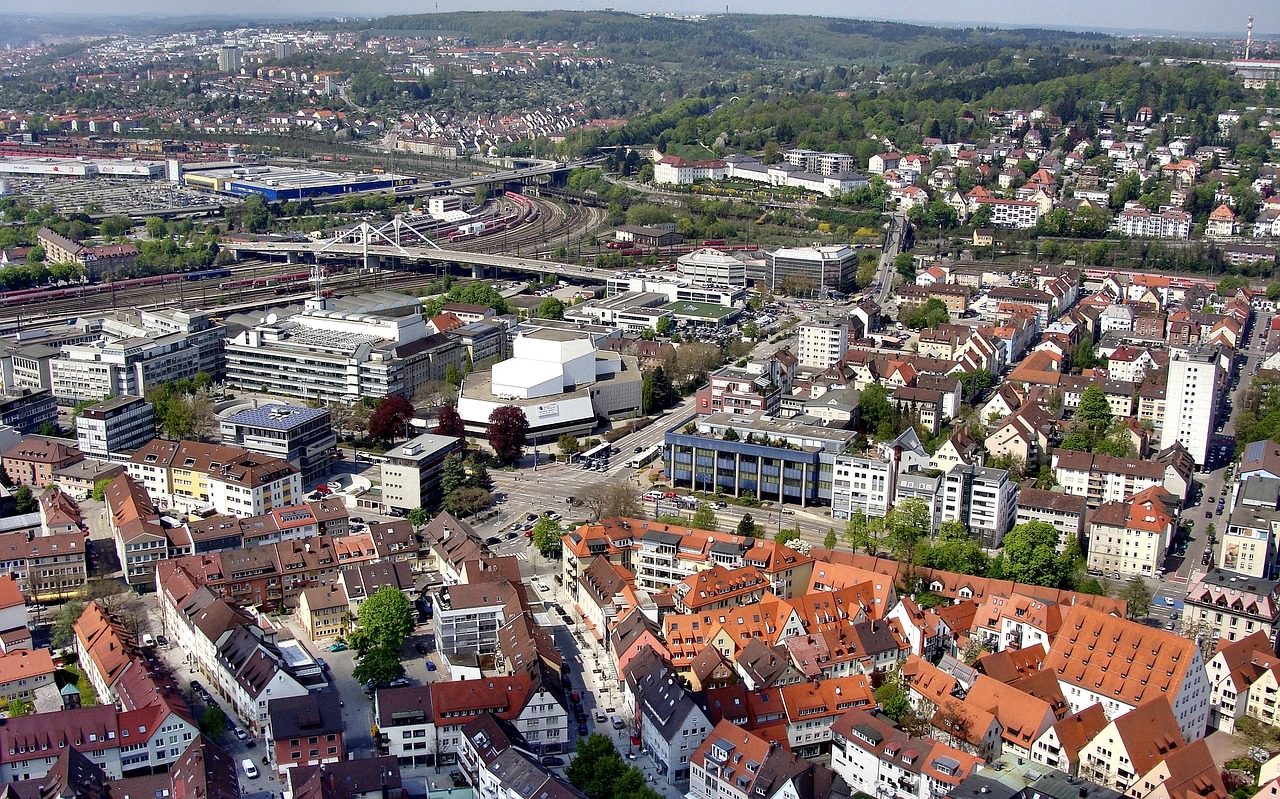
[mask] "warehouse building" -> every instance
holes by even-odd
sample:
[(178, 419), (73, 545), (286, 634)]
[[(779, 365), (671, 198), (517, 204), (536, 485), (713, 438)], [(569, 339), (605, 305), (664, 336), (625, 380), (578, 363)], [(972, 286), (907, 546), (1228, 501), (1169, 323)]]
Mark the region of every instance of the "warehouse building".
[(193, 171), (189, 166), (182, 176), (185, 185), (240, 197), (256, 193), (262, 195), (269, 201), (324, 197), (364, 191), (389, 190), (399, 186), (416, 185), (417, 178), (393, 174), (337, 173), (301, 168), (287, 168), (268, 166), (233, 166), (222, 168)]

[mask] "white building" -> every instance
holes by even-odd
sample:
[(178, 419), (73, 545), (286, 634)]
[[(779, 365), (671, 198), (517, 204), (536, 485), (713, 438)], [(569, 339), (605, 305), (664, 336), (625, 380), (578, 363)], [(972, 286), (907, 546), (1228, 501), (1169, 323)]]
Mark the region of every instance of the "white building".
[(1104, 503), (1089, 516), (1088, 568), (1110, 575), (1118, 574), (1126, 578), (1132, 575), (1155, 577), (1162, 567), (1177, 526), (1179, 500), (1159, 487), (1152, 487), (1136, 494), (1129, 501)]
[(1224, 357), (1217, 348), (1201, 346), (1171, 348), (1166, 396), (1166, 409), (1160, 444), (1162, 450), (1177, 441), (1187, 449), (1196, 464), (1202, 466), (1206, 463), (1210, 440), (1213, 434), (1219, 394), (1226, 366)]
[(461, 450), (460, 439), (426, 433), (419, 436), (387, 452), (382, 467), (382, 502), (387, 509), (407, 511), (421, 507), (428, 507), (436, 499), (440, 489), (439, 480), (445, 458), (450, 454)]
[(988, 547), (999, 547), (1004, 535), (1012, 526), (1016, 511), (1017, 485), (1010, 477), (1007, 470), (971, 465), (957, 465), (947, 473), (944, 480), (941, 501), (940, 522), (958, 521), (963, 524)]
[(337, 440), (329, 409), (310, 408), (280, 404), (267, 404), (262, 406), (239, 412), (223, 419), (220, 424), (221, 440), (224, 445), (239, 445), (252, 452), (287, 460), (300, 471), (304, 485), (314, 485), (327, 477), (336, 449)]
[(241, 517), (262, 515), (272, 510), (297, 504), (303, 500), (301, 478), (297, 469), (286, 460), (247, 452), (243, 456), (224, 464), (209, 472), (210, 502), (219, 513)]
[(718, 286), (746, 286), (746, 268), (745, 263), (716, 249), (706, 248), (681, 256), (677, 260), (677, 275), (681, 278), (700, 284), (706, 284)]
[(886, 717), (855, 708), (833, 723), (831, 768), (843, 778), (853, 792), (885, 799), (934, 799), (946, 795), (962, 781), (977, 772), (982, 760), (931, 738), (912, 738), (900, 730)]
[(88, 456), (107, 458), (113, 453), (138, 448), (155, 437), (155, 416), (153, 406), (141, 397), (125, 395), (103, 401), (82, 409), (75, 419), (78, 448)]
[(654, 182), (660, 184), (683, 185), (690, 184), (700, 180), (718, 180), (725, 176), (725, 162), (721, 160), (688, 161), (678, 156), (667, 155), (654, 163)]
[[(1093, 704), (1100, 704), (1109, 719), (1114, 720), (1162, 696), (1169, 699), (1183, 738), (1191, 742), (1204, 737), (1208, 720), (1210, 690), (1205, 663), (1197, 643), (1173, 632), (1156, 629), (1078, 604), (1067, 609), (1056, 637), (1044, 662), (1043, 670), (1056, 674), (1061, 688), (1073, 712), (1079, 712)], [(1117, 661), (1123, 662), (1125, 669), (1114, 668)]]
[(821, 371), (827, 369), (840, 361), (848, 351), (849, 325), (845, 322), (813, 322), (800, 325), (798, 335), (799, 363), (800, 367)]
[(883, 517), (898, 500), (898, 478), (901, 474), (928, 467), (929, 458), (913, 429), (909, 428), (894, 440), (878, 443), (876, 456), (835, 455), (832, 473), (832, 514), (833, 518), (848, 519), (859, 510), (868, 517)]
[(992, 198), (976, 198), (976, 207), (990, 207), (992, 212), (991, 224), (998, 227), (1005, 227), (1023, 229), (1034, 228), (1038, 222), (1040, 213), (1040, 205), (1033, 201), (1011, 200)]

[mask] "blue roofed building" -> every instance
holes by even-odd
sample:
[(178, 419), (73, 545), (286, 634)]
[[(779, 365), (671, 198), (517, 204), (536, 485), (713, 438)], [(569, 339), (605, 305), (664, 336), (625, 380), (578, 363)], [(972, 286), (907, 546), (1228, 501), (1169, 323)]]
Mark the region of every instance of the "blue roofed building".
[(299, 469), (304, 487), (313, 487), (327, 476), (336, 450), (337, 442), (329, 410), (280, 404), (269, 404), (239, 412), (222, 420), (220, 425), (222, 440), (225, 445), (238, 445), (250, 451), (283, 459)]

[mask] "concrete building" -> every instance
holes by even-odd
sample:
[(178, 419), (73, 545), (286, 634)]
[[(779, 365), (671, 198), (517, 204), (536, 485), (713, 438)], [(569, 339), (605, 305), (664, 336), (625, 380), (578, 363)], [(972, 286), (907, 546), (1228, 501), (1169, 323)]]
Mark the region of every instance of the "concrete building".
[(75, 421), (79, 450), (90, 457), (106, 458), (117, 452), (135, 449), (155, 438), (155, 415), (153, 406), (142, 397), (126, 395), (96, 403), (80, 411)]
[(776, 291), (788, 290), (792, 293), (814, 296), (830, 296), (830, 292), (845, 292), (853, 281), (858, 267), (857, 253), (846, 245), (829, 245), (816, 247), (782, 248), (766, 254), (765, 275), (770, 286)]
[(57, 404), (54, 397), (47, 388), (41, 389), (22, 388), (0, 396), (0, 425), (7, 426), (23, 434), (37, 433), (44, 424), (57, 422)]
[(444, 335), (430, 335), (415, 298), (383, 292), (331, 302), (324, 298), (308, 300), (302, 313), (280, 319), (272, 316), (245, 329), (226, 343), (227, 383), (237, 388), (319, 402), (354, 401), (366, 396), (379, 397), (390, 394), (409, 398), (424, 383), (444, 380), (449, 364), (461, 369), (465, 354), (461, 343)]
[[(1280, 513), (1272, 508), (1249, 507), (1242, 501), (1231, 513), (1217, 553), (1217, 566), (1225, 571), (1243, 576), (1270, 579), (1280, 573)], [(1262, 482), (1254, 478), (1247, 483)]]
[(1014, 521), (1015, 525), (1031, 521), (1041, 521), (1052, 525), (1059, 533), (1058, 552), (1063, 553), (1071, 543), (1081, 544), (1087, 510), (1086, 497), (1027, 487), (1019, 488)]
[(427, 433), (419, 436), (387, 452), (382, 468), (382, 502), (386, 509), (405, 512), (417, 508), (433, 507), (440, 498), (440, 476), (444, 461), (449, 454), (461, 452), (461, 441), (456, 438), (436, 435)]
[(499, 629), (512, 617), (521, 613), (520, 599), (516, 589), (506, 580), (446, 586), (435, 592), (434, 613), (434, 624), (437, 646), (441, 652), (448, 654), (467, 653), (487, 656), (497, 651)]
[(884, 517), (898, 500), (898, 479), (901, 474), (929, 467), (929, 456), (922, 446), (914, 430), (909, 428), (893, 440), (879, 443), (875, 456), (839, 455), (835, 456), (832, 483), (832, 517), (840, 519), (850, 519), (858, 510), (868, 517)]
[(240, 47), (232, 46), (222, 46), (218, 52), (218, 68), (220, 72), (227, 73), (239, 73), (242, 65), (243, 52)]
[(746, 267), (744, 262), (716, 249), (705, 248), (680, 256), (677, 260), (676, 274), (681, 278), (699, 284), (742, 287), (746, 286)]
[(593, 429), (599, 420), (631, 418), (640, 414), (642, 379), (637, 358), (598, 350), (592, 333), (549, 328), (539, 328), (518, 335), (513, 344), (513, 357), (495, 364), (491, 370), (472, 372), (464, 380), (457, 409), (469, 433), (485, 436), (491, 413), (499, 407), (515, 405), (523, 409), (529, 425), (529, 438), (551, 442), (566, 433), (580, 435)]
[(328, 474), (336, 451), (337, 441), (329, 410), (324, 408), (310, 408), (280, 404), (271, 404), (239, 412), (223, 419), (220, 424), (221, 440), (224, 445), (238, 445), (252, 452), (285, 460), (299, 470), (303, 487), (312, 486), (324, 481)]
[(821, 371), (829, 368), (840, 361), (848, 350), (849, 328), (847, 323), (839, 322), (815, 322), (800, 325), (798, 331), (798, 354), (800, 367)]
[[(856, 435), (855, 431), (828, 428), (766, 418), (759, 412), (740, 414), (717, 412), (698, 419), (696, 432), (688, 433), (681, 429), (667, 432), (665, 437), (668, 474), (674, 485), (709, 491), (722, 490), (737, 497), (751, 491), (757, 498), (808, 505), (829, 503), (831, 499), (831, 478), (835, 457)], [(779, 440), (786, 442), (784, 446), (776, 446)]]
[(267, 721), (264, 734), (272, 767), (283, 777), (292, 768), (342, 762), (346, 757), (341, 709), (330, 699), (309, 693), (305, 695), (267, 700)]
[(1017, 485), (1010, 477), (1007, 470), (971, 465), (956, 465), (945, 475), (939, 517), (941, 522), (958, 521), (965, 525), (974, 535), (979, 537), (984, 547), (998, 548), (1005, 534), (1012, 526), (1016, 511)]
[(1207, 459), (1210, 439), (1213, 435), (1218, 402), (1226, 367), (1223, 354), (1216, 348), (1204, 346), (1171, 347), (1167, 385), (1165, 417), (1161, 432), (1160, 447), (1165, 448), (1178, 441), (1186, 448), (1197, 465), (1203, 466)]

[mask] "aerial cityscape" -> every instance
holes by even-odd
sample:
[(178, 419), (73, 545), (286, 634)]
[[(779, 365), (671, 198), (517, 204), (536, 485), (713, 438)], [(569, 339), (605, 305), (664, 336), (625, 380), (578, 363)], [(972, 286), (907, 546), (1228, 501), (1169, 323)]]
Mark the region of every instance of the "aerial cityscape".
[(231, 16), (0, 13), (0, 730), (0, 799), (1277, 799), (1280, 795), (1280, 24), (1271, 8), (1220, 7), (1214, 35), (1170, 32), (1199, 24), (1172, 4), (1141, 33), (1129, 15), (1088, 4), (1055, 12), (1022, 9), (988, 25), (706, 10), (369, 11), (239, 9)]

